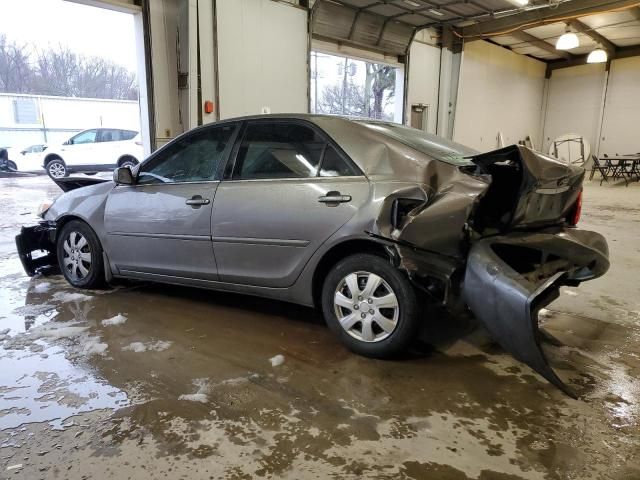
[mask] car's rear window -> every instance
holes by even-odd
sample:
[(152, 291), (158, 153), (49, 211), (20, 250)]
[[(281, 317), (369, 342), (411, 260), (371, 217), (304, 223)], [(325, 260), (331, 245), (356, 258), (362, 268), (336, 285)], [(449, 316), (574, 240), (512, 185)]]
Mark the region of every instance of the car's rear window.
[(356, 120), (357, 122), (394, 139), (414, 149), (441, 161), (455, 165), (463, 166), (473, 164), (467, 157), (479, 154), (479, 152), (463, 145), (450, 141), (438, 136), (398, 124), (376, 121)]

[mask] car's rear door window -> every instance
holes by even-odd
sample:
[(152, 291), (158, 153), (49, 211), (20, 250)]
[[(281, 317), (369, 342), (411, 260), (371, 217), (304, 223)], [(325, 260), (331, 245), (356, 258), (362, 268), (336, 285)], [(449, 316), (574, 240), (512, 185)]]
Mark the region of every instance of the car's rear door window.
[(233, 179), (264, 179), (287, 178), (301, 178), (316, 177), (326, 142), (313, 128), (296, 122), (277, 121), (257, 122), (248, 123), (239, 148), (234, 169)]
[(325, 149), (320, 169), (319, 176), (324, 177), (351, 176), (357, 175), (359, 174), (356, 169), (339, 154), (335, 147), (329, 144), (328, 144)]
[(177, 183), (211, 181), (215, 180), (219, 166), (226, 158), (230, 149), (230, 141), (238, 124), (226, 124), (215, 127), (209, 127), (197, 130), (176, 140), (152, 157), (140, 167), (137, 184)]

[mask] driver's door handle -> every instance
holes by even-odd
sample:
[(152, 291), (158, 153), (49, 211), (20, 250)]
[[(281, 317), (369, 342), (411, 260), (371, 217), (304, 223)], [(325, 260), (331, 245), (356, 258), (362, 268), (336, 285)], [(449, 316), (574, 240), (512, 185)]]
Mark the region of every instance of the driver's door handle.
[(199, 195), (195, 195), (191, 198), (186, 200), (186, 204), (191, 206), (198, 207), (202, 205), (208, 205), (210, 202), (210, 200), (203, 197)]
[(330, 206), (335, 205), (342, 203), (350, 202), (353, 198), (349, 195), (343, 195), (337, 191), (329, 191), (325, 195), (318, 198), (319, 202), (327, 204)]

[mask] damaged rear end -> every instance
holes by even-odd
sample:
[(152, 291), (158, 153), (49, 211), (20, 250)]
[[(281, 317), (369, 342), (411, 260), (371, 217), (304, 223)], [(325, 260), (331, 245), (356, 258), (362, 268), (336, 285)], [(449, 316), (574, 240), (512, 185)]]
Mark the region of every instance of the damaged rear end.
[(541, 346), (541, 341), (553, 338), (539, 329), (538, 312), (558, 297), (560, 286), (574, 286), (604, 274), (609, 268), (607, 241), (600, 234), (575, 228), (580, 216), (584, 171), (523, 147), (514, 146), (474, 157), (475, 175), (487, 175), (491, 177), (490, 186), (478, 202), (468, 222), (472, 232), (462, 291), (464, 301), (502, 347), (569, 395), (576, 396), (561, 380), (549, 365)]

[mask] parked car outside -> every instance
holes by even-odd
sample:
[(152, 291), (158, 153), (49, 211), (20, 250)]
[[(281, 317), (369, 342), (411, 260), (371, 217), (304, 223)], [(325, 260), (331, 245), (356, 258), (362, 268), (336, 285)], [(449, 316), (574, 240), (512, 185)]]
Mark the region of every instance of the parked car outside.
[(36, 144), (23, 147), (13, 147), (9, 149), (9, 158), (15, 163), (17, 171), (24, 172), (44, 173), (43, 160), (44, 153), (47, 148), (47, 144)]
[(51, 178), (63, 178), (74, 172), (90, 173), (111, 170), (117, 167), (137, 165), (143, 158), (143, 148), (139, 133), (132, 130), (113, 128), (95, 128), (79, 132), (61, 145), (49, 145), (44, 153), (42, 165)]
[[(407, 349), (425, 318), (424, 299), (455, 310), (466, 305), (504, 348), (564, 391), (573, 394), (549, 366), (539, 343), (546, 338), (538, 326), (538, 311), (558, 297), (562, 285), (574, 286), (604, 274), (609, 266), (607, 242), (597, 233), (578, 229), (584, 170), (518, 145), (482, 154), (448, 140), (397, 124), (317, 115), (265, 115), (224, 121), (197, 128), (173, 140), (135, 168), (122, 167), (114, 171), (114, 181), (74, 178), (55, 180), (66, 192), (44, 211), (42, 224), (22, 229), (15, 241), (26, 272), (32, 276), (39, 268), (58, 266), (71, 286), (94, 289), (116, 278), (140, 279), (250, 294), (319, 307), (338, 338), (351, 350), (371, 357), (390, 357)], [(46, 255), (31, 256), (36, 250), (44, 250)]]

